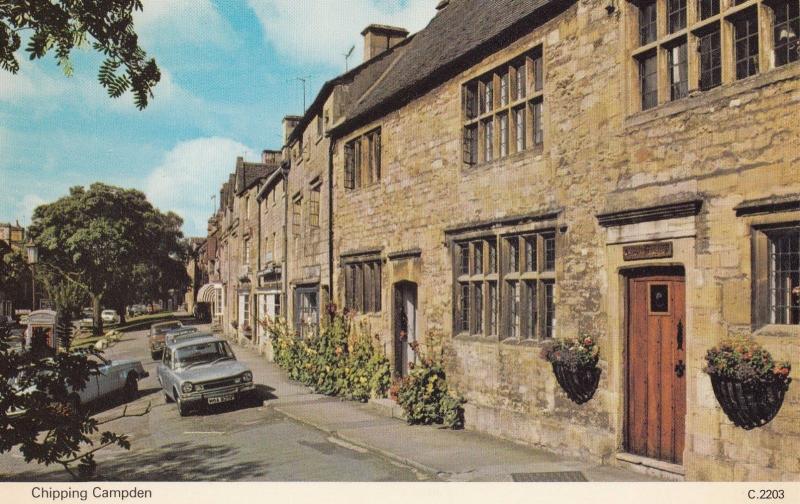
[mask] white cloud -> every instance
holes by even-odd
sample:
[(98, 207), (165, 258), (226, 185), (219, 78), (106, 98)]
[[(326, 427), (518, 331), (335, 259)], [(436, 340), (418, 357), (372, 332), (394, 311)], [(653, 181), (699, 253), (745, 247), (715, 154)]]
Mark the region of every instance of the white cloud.
[(62, 91), (61, 83), (46, 73), (35, 63), (28, 62), (27, 57), (20, 57), (20, 70), (16, 75), (0, 68), (0, 101), (14, 102), (22, 99), (39, 98), (48, 98), (58, 94)]
[(377, 23), (403, 27), (413, 33), (425, 27), (434, 14), (437, 0), (246, 0), (260, 21), (266, 40), (282, 54), (300, 63), (321, 64), (337, 67), (344, 65), (344, 54), (353, 44), (357, 48), (349, 61), (351, 68), (363, 60), (363, 41), (360, 33), (368, 24)]
[(179, 44), (186, 44), (194, 46), (204, 46), (211, 44), (221, 47), (230, 47), (235, 44), (236, 38), (234, 31), (228, 22), (217, 10), (214, 4), (209, 0), (145, 0), (143, 4), (143, 10), (134, 13), (134, 25), (144, 47), (167, 47)]
[(246, 159), (257, 160), (257, 151), (231, 139), (218, 137), (208, 137), (195, 139), (178, 143), (165, 155), (160, 165), (154, 169), (146, 180), (145, 191), (151, 201), (163, 211), (173, 210), (184, 219), (184, 231), (185, 235), (205, 236), (207, 220), (212, 214), (212, 196), (217, 195), (216, 203), (219, 204), (219, 188), (233, 170), (237, 156), (242, 156)]

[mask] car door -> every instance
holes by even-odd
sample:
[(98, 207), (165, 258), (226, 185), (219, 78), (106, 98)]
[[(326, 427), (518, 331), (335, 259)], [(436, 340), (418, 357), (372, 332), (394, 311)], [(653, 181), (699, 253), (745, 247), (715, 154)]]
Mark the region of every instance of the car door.
[(162, 360), (158, 365), (157, 371), (158, 377), (164, 391), (168, 393), (171, 390), (170, 385), (170, 377), (169, 379), (172, 354), (171, 349), (167, 348), (163, 351)]
[(100, 394), (99, 391), (99, 386), (101, 373), (99, 367), (103, 362), (91, 357), (88, 359), (98, 365), (98, 369), (93, 369), (90, 373), (89, 378), (84, 389), (78, 392), (81, 402), (85, 404), (98, 398)]
[(110, 393), (114, 387), (114, 377), (112, 373), (112, 369), (110, 363), (106, 362), (102, 362), (98, 368), (99, 374), (97, 375), (98, 381), (98, 396), (103, 396)]

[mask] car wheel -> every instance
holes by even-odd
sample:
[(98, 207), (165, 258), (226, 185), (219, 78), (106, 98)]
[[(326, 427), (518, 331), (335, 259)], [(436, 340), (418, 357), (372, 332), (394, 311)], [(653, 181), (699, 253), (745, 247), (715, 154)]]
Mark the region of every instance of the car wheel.
[(152, 360), (156, 361), (160, 360), (159, 356), (160, 357), (158, 352), (151, 351), (151, 356)]
[(164, 394), (165, 400), (166, 403), (170, 403), (174, 402), (174, 401), (165, 390)]
[(181, 399), (179, 394), (175, 390), (175, 399), (180, 416), (184, 417), (188, 415), (189, 414), (189, 410), (186, 404)]
[(136, 375), (132, 373), (128, 375), (123, 391), (125, 402), (131, 402), (137, 399), (139, 395), (138, 388), (138, 383)]

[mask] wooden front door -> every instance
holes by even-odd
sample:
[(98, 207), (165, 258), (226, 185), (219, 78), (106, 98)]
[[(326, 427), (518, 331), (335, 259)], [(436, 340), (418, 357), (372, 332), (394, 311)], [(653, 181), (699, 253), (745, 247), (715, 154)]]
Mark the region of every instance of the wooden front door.
[(630, 453), (678, 464), (682, 463), (684, 446), (686, 409), (685, 294), (684, 276), (671, 270), (654, 270), (628, 279), (627, 334), (627, 365), (626, 450)]

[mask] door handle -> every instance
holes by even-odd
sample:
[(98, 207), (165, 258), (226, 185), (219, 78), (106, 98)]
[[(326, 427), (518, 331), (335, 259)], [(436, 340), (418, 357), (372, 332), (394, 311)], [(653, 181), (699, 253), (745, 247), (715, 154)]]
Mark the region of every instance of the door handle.
[(674, 369), (677, 377), (679, 377), (679, 378), (683, 376), (685, 371), (685, 365), (683, 361), (679, 360)]
[(684, 334), (683, 335), (684, 332), (682, 320), (678, 321), (677, 329), (676, 334), (677, 332), (677, 349), (679, 350), (683, 350)]

